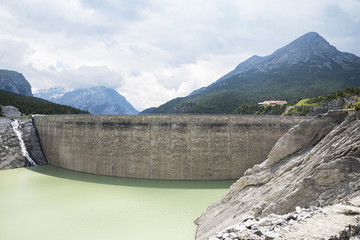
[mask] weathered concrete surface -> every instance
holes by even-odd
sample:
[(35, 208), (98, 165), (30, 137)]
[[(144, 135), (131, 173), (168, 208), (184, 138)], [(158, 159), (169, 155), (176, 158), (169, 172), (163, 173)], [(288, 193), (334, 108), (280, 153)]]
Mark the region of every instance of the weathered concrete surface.
[[(276, 144), (273, 149), (274, 156), (283, 156), (269, 159), (245, 172), (244, 176), (231, 186), (230, 191), (218, 201), (209, 207), (197, 221), (198, 226), (197, 239), (204, 240), (229, 227), (242, 221), (244, 217), (262, 218), (272, 214), (284, 215), (295, 210), (297, 206), (303, 207), (324, 206), (337, 203), (342, 200), (351, 199), (360, 195), (360, 112), (345, 118), (344, 113), (340, 111), (317, 117), (301, 123), (293, 128), (278, 141), (283, 144)], [(289, 152), (294, 152), (292, 139), (300, 139), (296, 152), (288, 156)], [(307, 236), (307, 232), (303, 232), (304, 239), (315, 239)], [(308, 142), (302, 141), (305, 137)], [(306, 134), (313, 132), (317, 134)]]
[(145, 115), (133, 116), (106, 116), (74, 115), (72, 116), (36, 116), (34, 120), (48, 162), (60, 167), (79, 171), (107, 175), (126, 177), (156, 179), (202, 180), (223, 179), (238, 179), (248, 168), (263, 161), (278, 139), (292, 127), (304, 119), (297, 117), (254, 116), (149, 116)]

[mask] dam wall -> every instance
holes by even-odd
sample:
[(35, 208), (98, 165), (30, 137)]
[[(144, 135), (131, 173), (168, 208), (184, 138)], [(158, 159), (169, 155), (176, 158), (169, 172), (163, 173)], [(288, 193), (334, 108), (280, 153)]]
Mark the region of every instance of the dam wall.
[(298, 117), (262, 116), (218, 115), (146, 115), (124, 116), (64, 115), (62, 116), (34, 116), (34, 122), (39, 135), (43, 150), (49, 163), (63, 168), (90, 173), (122, 177), (154, 179), (191, 180), (205, 180), (238, 179), (249, 168), (264, 161), (277, 140), (291, 128), (305, 118)]

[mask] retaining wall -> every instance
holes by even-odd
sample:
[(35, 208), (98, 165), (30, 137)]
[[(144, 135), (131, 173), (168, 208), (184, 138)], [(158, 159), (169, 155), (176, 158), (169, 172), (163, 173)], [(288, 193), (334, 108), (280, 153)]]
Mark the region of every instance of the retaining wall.
[(43, 150), (49, 163), (60, 167), (83, 172), (123, 177), (155, 179), (194, 180), (239, 179), (248, 168), (265, 160), (268, 154), (278, 139), (292, 127), (304, 119), (297, 117), (218, 115), (209, 116), (197, 115), (187, 115), (155, 116), (151, 115), (119, 116), (68, 115), (64, 116), (34, 116), (34, 122), (39, 134)]

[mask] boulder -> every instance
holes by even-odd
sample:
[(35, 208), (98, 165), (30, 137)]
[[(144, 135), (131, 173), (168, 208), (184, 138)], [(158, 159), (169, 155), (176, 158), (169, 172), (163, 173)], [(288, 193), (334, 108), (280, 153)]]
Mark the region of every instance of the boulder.
[(310, 121), (304, 121), (290, 129), (284, 136), (280, 138), (268, 155), (268, 159), (267, 164), (271, 165), (276, 163), (282, 159), (296, 152), (309, 146), (315, 145), (317, 143), (329, 133), (333, 128), (341, 123), (347, 117), (347, 113), (342, 111), (329, 112), (329, 113), (325, 115), (319, 115), (315, 117)]

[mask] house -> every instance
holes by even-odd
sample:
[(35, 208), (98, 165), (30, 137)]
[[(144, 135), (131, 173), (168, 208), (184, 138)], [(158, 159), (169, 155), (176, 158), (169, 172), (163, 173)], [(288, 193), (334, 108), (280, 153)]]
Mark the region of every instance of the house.
[(281, 105), (287, 104), (287, 101), (277, 101), (271, 100), (269, 101), (259, 102), (258, 105), (272, 106)]

